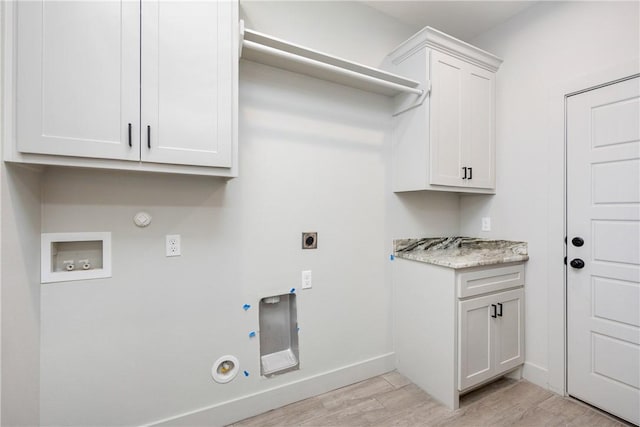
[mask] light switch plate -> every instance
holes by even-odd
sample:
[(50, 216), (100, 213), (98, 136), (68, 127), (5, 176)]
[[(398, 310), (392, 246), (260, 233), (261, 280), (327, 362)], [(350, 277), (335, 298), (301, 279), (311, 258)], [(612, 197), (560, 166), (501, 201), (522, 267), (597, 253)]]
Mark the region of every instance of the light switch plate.
[(491, 218), (489, 217), (483, 217), (482, 220), (482, 231), (491, 231)]
[(312, 271), (310, 270), (306, 270), (301, 272), (302, 280), (301, 288), (304, 289), (308, 289), (312, 288)]

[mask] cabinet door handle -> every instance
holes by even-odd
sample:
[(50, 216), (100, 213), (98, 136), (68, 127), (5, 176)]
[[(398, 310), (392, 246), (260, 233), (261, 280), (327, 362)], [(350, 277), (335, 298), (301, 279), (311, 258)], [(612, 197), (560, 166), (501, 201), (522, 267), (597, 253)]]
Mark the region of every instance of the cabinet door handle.
[(129, 147), (132, 147), (132, 124), (130, 123), (128, 123), (128, 143)]
[(467, 179), (467, 167), (463, 167), (464, 175), (462, 179)]
[(499, 312), (497, 312), (497, 316), (502, 317), (503, 315), (503, 307), (502, 303), (497, 303), (498, 309), (499, 307)]
[(150, 127), (148, 124), (147, 129), (147, 143), (148, 149), (151, 149), (151, 134)]
[(497, 318), (497, 306), (495, 304), (491, 304), (492, 312), (491, 317), (493, 318)]
[(468, 179), (471, 180), (472, 178), (472, 167), (470, 167), (468, 168), (469, 172), (469, 176)]

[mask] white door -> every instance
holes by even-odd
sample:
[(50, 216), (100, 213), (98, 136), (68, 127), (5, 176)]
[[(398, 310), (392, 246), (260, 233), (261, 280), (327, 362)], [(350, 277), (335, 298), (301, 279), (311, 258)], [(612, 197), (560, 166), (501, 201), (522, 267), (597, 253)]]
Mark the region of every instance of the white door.
[(143, 161), (163, 163), (226, 167), (231, 167), (233, 128), (235, 52), (234, 33), (237, 2), (229, 1), (142, 1), (142, 144), (141, 157)]
[(139, 3), (131, 1), (17, 1), (17, 144), (19, 152), (116, 159), (139, 160)]
[(465, 145), (463, 153), (462, 165), (467, 168), (467, 179), (465, 185), (476, 188), (495, 188), (495, 73), (467, 63), (466, 85), (464, 101), (467, 107), (467, 117), (463, 119), (465, 130)]
[(464, 141), (464, 120), (466, 106), (464, 102), (464, 94), (466, 74), (466, 63), (458, 59), (437, 51), (431, 51), (431, 62), (432, 90), (430, 96), (431, 109), (430, 130), (430, 157), (431, 161), (430, 176), (430, 184), (436, 185), (457, 186), (465, 185), (463, 178), (462, 161)]
[(437, 51), (432, 51), (431, 56), (432, 90), (431, 94), (430, 145), (431, 166), (430, 184), (464, 187), (487, 188), (495, 188), (495, 105), (495, 74), (453, 57)]
[(497, 299), (497, 311), (495, 341), (495, 356), (496, 374), (507, 371), (524, 363), (524, 289), (520, 288), (502, 293), (496, 295)]
[(569, 97), (567, 103), (567, 231), (568, 279), (567, 283), (568, 311), (568, 393), (573, 396), (636, 424), (640, 423), (640, 144), (640, 77), (631, 79)]
[(496, 295), (488, 295), (459, 302), (458, 343), (459, 362), (458, 371), (458, 389), (462, 390), (489, 379), (495, 375), (494, 364), (494, 345), (495, 321), (497, 317)]

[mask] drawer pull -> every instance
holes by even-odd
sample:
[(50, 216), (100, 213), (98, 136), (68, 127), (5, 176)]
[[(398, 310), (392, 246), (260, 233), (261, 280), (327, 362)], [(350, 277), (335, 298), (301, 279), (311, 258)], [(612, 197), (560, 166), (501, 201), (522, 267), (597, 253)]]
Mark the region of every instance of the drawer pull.
[(502, 303), (497, 303), (498, 309), (499, 307), (499, 312), (497, 312), (497, 316), (502, 317), (503, 315), (503, 307)]
[(463, 167), (464, 175), (462, 179), (467, 179), (467, 167)]
[(497, 318), (497, 306), (495, 304), (491, 304), (492, 312), (491, 317), (493, 318)]
[(129, 147), (132, 147), (132, 124), (130, 123), (128, 123), (128, 143)]

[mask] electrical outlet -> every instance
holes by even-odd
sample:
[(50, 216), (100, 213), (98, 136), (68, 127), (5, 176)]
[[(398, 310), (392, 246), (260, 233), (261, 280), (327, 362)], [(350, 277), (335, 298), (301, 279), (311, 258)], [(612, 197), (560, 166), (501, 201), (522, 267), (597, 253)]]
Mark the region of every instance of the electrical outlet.
[(301, 278), (302, 276), (302, 281), (301, 288), (303, 289), (307, 289), (312, 288), (312, 271), (310, 270), (305, 270), (307, 271), (302, 271)]
[(180, 235), (166, 235), (166, 257), (181, 256), (181, 242)]
[(482, 231), (491, 231), (491, 221), (490, 217), (483, 217), (482, 220)]

